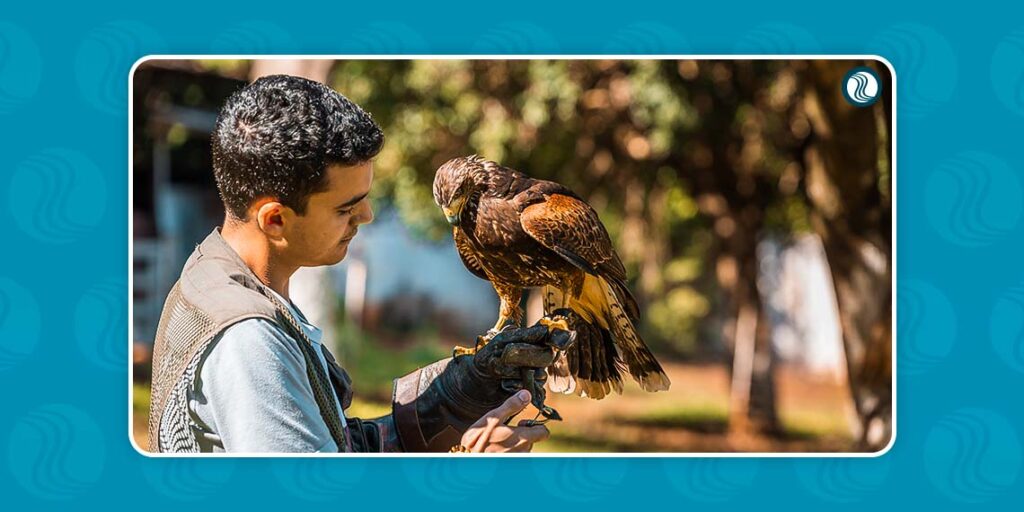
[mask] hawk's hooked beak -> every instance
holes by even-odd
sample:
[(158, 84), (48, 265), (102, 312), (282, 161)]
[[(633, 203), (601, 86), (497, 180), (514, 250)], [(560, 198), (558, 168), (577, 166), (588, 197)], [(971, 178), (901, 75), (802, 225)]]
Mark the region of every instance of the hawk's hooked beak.
[(454, 212), (448, 208), (442, 208), (447, 221), (451, 226), (458, 226), (459, 222), (460, 212)]
[(465, 203), (465, 198), (459, 198), (450, 202), (447, 207), (441, 207), (448, 223), (452, 226), (458, 226), (460, 222), (461, 212)]

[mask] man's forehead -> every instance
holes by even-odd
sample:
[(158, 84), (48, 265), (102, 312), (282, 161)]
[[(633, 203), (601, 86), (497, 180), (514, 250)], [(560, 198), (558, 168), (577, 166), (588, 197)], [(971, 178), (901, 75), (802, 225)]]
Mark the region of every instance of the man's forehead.
[(343, 201), (367, 193), (371, 184), (373, 175), (372, 161), (353, 166), (335, 165), (329, 166), (327, 170), (327, 187), (322, 193), (328, 196), (333, 200), (339, 200)]

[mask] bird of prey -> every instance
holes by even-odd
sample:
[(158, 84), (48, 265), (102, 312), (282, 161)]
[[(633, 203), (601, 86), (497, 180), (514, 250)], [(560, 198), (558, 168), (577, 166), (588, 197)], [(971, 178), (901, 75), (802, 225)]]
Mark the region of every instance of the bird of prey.
[(572, 393), (600, 400), (613, 390), (622, 393), (622, 371), (626, 371), (647, 391), (667, 390), (671, 382), (636, 330), (640, 312), (635, 299), (625, 284), (626, 272), (595, 209), (569, 189), (555, 182), (533, 179), (522, 173), (475, 155), (451, 159), (437, 170), (433, 185), (434, 200), (453, 227), (454, 243), (468, 271), (491, 282), (500, 299), (500, 313), (492, 334), (509, 324), (520, 325), (523, 315), (519, 305), (524, 288), (539, 287), (543, 295), (545, 316), (567, 308), (573, 313), (576, 342), (560, 355), (550, 370), (549, 386), (553, 392)]

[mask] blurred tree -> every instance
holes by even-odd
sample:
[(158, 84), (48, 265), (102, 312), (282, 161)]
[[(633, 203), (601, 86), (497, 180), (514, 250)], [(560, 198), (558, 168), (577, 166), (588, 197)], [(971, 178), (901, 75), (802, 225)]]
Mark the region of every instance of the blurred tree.
[(710, 311), (709, 291), (715, 284), (704, 279), (706, 255), (715, 241), (707, 218), (702, 215), (690, 190), (687, 173), (676, 166), (684, 154), (697, 149), (680, 141), (701, 130), (702, 123), (692, 102), (677, 94), (681, 81), (674, 61), (421, 61), (344, 61), (332, 72), (332, 84), (371, 111), (386, 128), (388, 142), (377, 162), (376, 201), (395, 207), (408, 225), (430, 238), (448, 239), (448, 229), (433, 203), (430, 188), (434, 170), (448, 158), (477, 152), (540, 178), (559, 180), (585, 197), (599, 211), (628, 267), (649, 317), (643, 328), (662, 348), (679, 353), (694, 353), (699, 321)]
[[(876, 229), (873, 235), (889, 241), (887, 213), (867, 217), (853, 213), (881, 204), (872, 190), (887, 190), (887, 159), (876, 121), (863, 122), (838, 100), (837, 81), (806, 61), (678, 61), (558, 60), (506, 61), (419, 60), (415, 61), (344, 61), (331, 72), (331, 84), (373, 113), (385, 128), (388, 141), (377, 161), (377, 183), (372, 196), (382, 206), (395, 207), (407, 225), (424, 236), (448, 242), (449, 231), (432, 200), (431, 185), (435, 169), (451, 157), (477, 153), (540, 178), (558, 181), (575, 190), (597, 209), (625, 263), (644, 312), (641, 332), (656, 351), (692, 355), (709, 347), (697, 340), (723, 340), (730, 353), (733, 373), (732, 428), (777, 431), (774, 377), (775, 362), (758, 286), (758, 242), (769, 233), (784, 236), (813, 229), (824, 237), (846, 328), (854, 314), (854, 301), (888, 296), (885, 273), (874, 275), (871, 287), (851, 285), (871, 256), (846, 231), (865, 237), (866, 222)], [(845, 336), (851, 368), (862, 368), (865, 355), (888, 351), (865, 340), (880, 324), (872, 320)], [(851, 370), (853, 388), (884, 381), (885, 371)], [(837, 133), (867, 133), (872, 142), (864, 145), (860, 136), (832, 137)], [(819, 191), (862, 190), (848, 198)], [(829, 104), (817, 107), (816, 97), (827, 92)], [(871, 244), (886, 261), (889, 247)], [(873, 408), (860, 398), (858, 409), (866, 411)], [(852, 64), (836, 62), (835, 67), (846, 69)], [(853, 122), (849, 131), (834, 128)]]
[[(837, 295), (852, 396), (860, 421), (858, 436), (863, 449), (879, 450), (888, 443), (892, 435), (892, 331), (892, 230), (890, 153), (891, 107), (889, 94), (870, 108), (852, 107), (842, 96), (837, 86), (851, 67), (860, 63), (845, 61), (815, 61), (808, 70), (804, 104), (814, 132), (803, 154), (806, 172), (806, 195), (812, 207), (812, 225), (823, 241)], [(891, 90), (891, 78), (887, 70), (870, 63), (882, 79), (884, 90)]]
[[(342, 62), (332, 73), (333, 85), (372, 112), (386, 128), (388, 143), (378, 160), (376, 198), (397, 208), (407, 224), (432, 237), (446, 239), (448, 230), (432, 202), (430, 186), (435, 168), (453, 156), (478, 153), (541, 178), (556, 180), (574, 189), (597, 208), (629, 270), (647, 319), (640, 328), (652, 346), (677, 353), (694, 354), (702, 322), (717, 301), (715, 289), (725, 292), (726, 339), (740, 338), (753, 384), (739, 385), (755, 393), (753, 401), (742, 396), (737, 417), (752, 415), (769, 430), (776, 427), (772, 370), (774, 364), (756, 286), (757, 268), (756, 247), (767, 214), (779, 200), (777, 181), (788, 163), (775, 152), (771, 132), (783, 125), (786, 106), (769, 91), (780, 86), (786, 99), (794, 94), (793, 79), (785, 63), (666, 61), (428, 61)], [(705, 278), (709, 266), (718, 282)], [(742, 310), (750, 322), (737, 322)]]
[(711, 220), (715, 237), (713, 259), (718, 285), (726, 293), (724, 338), (731, 341), (733, 375), (730, 404), (730, 431), (741, 433), (754, 429), (775, 432), (779, 430), (775, 401), (774, 369), (775, 359), (768, 334), (765, 312), (757, 285), (758, 271), (757, 246), (765, 230), (770, 227), (787, 233), (799, 228), (801, 215), (770, 215), (791, 203), (796, 191), (795, 187), (779, 187), (792, 170), (786, 152), (799, 143), (799, 138), (788, 134), (787, 121), (797, 91), (793, 64), (788, 62), (754, 61), (713, 62), (705, 61), (682, 61), (677, 64), (678, 75), (683, 79), (675, 82), (676, 94), (691, 101), (701, 122), (679, 138), (681, 150), (673, 153), (673, 165), (694, 192), (699, 210)]

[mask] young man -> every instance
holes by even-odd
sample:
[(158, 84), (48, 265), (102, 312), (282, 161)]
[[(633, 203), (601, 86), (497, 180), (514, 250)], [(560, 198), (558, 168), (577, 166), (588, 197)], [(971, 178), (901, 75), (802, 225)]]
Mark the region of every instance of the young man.
[[(259, 79), (233, 95), (220, 112), (212, 138), (214, 176), (227, 213), (222, 229), (215, 229), (193, 252), (166, 301), (155, 341), (150, 426), (150, 450), (160, 452), (296, 452), (373, 451), (526, 451), (549, 434), (544, 426), (505, 426), (507, 419), (524, 408), (531, 399), (519, 380), (528, 371), (540, 378), (553, 357), (547, 328), (507, 329), (474, 355), (443, 360), (396, 380), (392, 414), (369, 421), (345, 417), (344, 410), (351, 401), (351, 382), (320, 341), (321, 332), (289, 301), (289, 278), (299, 267), (337, 264), (343, 259), (359, 226), (374, 219), (368, 197), (373, 177), (373, 158), (384, 144), (381, 129), (363, 109), (322, 84), (295, 77), (278, 75)], [(501, 356), (510, 343), (529, 354), (519, 365)]]

